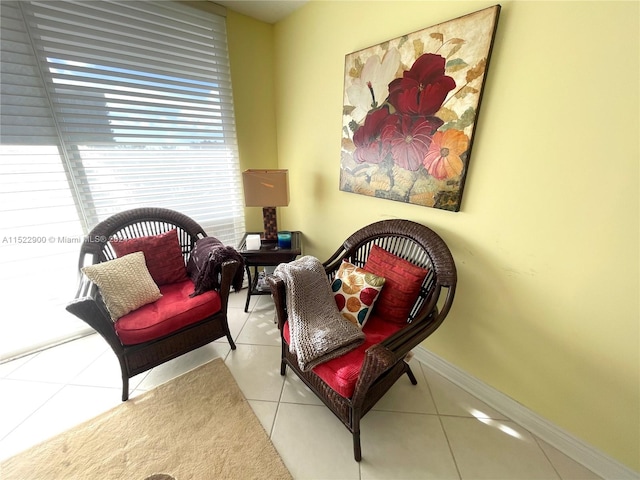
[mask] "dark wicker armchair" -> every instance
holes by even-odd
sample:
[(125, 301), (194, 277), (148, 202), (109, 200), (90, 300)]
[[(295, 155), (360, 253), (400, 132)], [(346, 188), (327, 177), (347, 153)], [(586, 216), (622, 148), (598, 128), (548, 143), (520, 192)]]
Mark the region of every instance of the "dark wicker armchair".
[[(374, 245), (428, 271), (405, 323), (400, 325), (395, 333), (372, 345), (365, 342), (358, 360), (357, 379), (351, 395), (343, 396), (335, 390), (319, 372), (320, 365), (308, 371), (302, 371), (295, 353), (291, 353), (286, 339), (288, 332), (287, 292), (286, 283), (278, 276), (269, 278), (275, 305), (278, 325), (282, 336), (281, 375), (285, 374), (287, 365), (319, 397), (353, 434), (354, 457), (356, 461), (361, 461), (360, 430), (360, 420), (405, 372), (414, 386), (417, 381), (405, 359), (410, 350), (417, 346), (436, 330), (446, 317), (453, 302), (457, 278), (455, 263), (447, 246), (439, 236), (429, 228), (411, 221), (394, 219), (381, 221), (365, 227), (351, 235), (335, 253), (323, 265), (330, 281), (334, 279), (342, 261), (346, 260), (359, 267), (364, 267)], [(374, 307), (370, 322), (381, 324), (385, 319), (381, 317)], [(362, 330), (366, 333), (369, 322)], [(357, 352), (349, 355), (357, 357)]]
[[(160, 336), (139, 343), (125, 342), (119, 336), (114, 323), (97, 286), (82, 273), (82, 267), (112, 260), (117, 257), (112, 242), (161, 235), (176, 229), (179, 247), (186, 265), (197, 240), (207, 236), (202, 227), (192, 219), (178, 212), (161, 208), (138, 208), (116, 214), (95, 226), (85, 239), (81, 247), (79, 263), (79, 286), (74, 300), (67, 305), (66, 309), (87, 323), (105, 339), (117, 356), (121, 369), (123, 386), (122, 400), (127, 401), (129, 393), (129, 379), (134, 376), (222, 337), (226, 336), (232, 349), (236, 348), (230, 333), (227, 318), (228, 297), (235, 273), (241, 265), (236, 261), (226, 261), (221, 266), (218, 280), (220, 287), (217, 292), (206, 292), (221, 306), (211, 315), (212, 308), (209, 304), (206, 318), (191, 318), (188, 324), (181, 326), (176, 330), (165, 332)], [(194, 290), (187, 284), (183, 289), (187, 297)], [(186, 283), (191, 281), (185, 276)]]

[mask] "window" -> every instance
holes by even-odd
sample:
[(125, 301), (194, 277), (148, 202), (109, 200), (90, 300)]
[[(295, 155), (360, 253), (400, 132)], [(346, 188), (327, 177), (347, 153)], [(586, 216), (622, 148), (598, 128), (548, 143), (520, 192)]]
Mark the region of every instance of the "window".
[(3, 316), (1, 358), (25, 349), (17, 338), (23, 324), (29, 344), (46, 344), (52, 333), (57, 340), (86, 331), (86, 326), (64, 311), (64, 304), (74, 297), (78, 246), (83, 237), (96, 223), (119, 211), (140, 206), (160, 206), (181, 211), (198, 221), (207, 231), (229, 245), (236, 245), (245, 229), (224, 18), (178, 2), (114, 1), (54, 1), (3, 1), (0, 5), (2, 17), (1, 85), (2, 91), (0, 190), (0, 258), (2, 287), (15, 307), (15, 315)]

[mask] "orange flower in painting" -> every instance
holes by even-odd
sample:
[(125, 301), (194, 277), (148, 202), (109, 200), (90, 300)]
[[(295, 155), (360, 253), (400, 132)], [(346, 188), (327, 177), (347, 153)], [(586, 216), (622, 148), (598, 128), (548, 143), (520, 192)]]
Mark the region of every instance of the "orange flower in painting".
[(468, 149), (469, 139), (462, 131), (451, 129), (444, 131), (439, 131), (434, 134), (432, 141), (423, 161), (425, 167), (430, 175), (440, 180), (461, 175), (464, 165), (461, 155)]

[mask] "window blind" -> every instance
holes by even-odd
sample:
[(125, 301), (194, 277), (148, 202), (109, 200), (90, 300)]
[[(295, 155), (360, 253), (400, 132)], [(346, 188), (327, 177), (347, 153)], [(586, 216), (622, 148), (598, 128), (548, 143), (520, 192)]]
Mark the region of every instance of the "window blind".
[(209, 233), (230, 244), (236, 245), (245, 228), (233, 109), (233, 103), (224, 18), (175, 2), (117, 1), (32, 1), (21, 3), (52, 106), (60, 138), (88, 228), (114, 213), (135, 206), (161, 206), (181, 211), (199, 221)]
[[(237, 245), (244, 231), (244, 218), (224, 18), (175, 1), (4, 1), (0, 3), (2, 41), (0, 63), (2, 102), (0, 112), (0, 238), (0, 261), (3, 286), (12, 282), (29, 292), (15, 275), (26, 275), (24, 261), (49, 276), (51, 302), (39, 299), (35, 302), (48, 312), (64, 313), (64, 304), (73, 297), (79, 240), (98, 222), (119, 211), (140, 206), (159, 206), (181, 211), (198, 221), (207, 232), (229, 245)], [(41, 245), (11, 243), (12, 239), (35, 239)]]
[(77, 280), (76, 264), (79, 244), (74, 242), (82, 238), (82, 225), (65, 166), (61, 159), (61, 147), (55, 121), (45, 86), (19, 3), (2, 1), (0, 5), (0, 99), (0, 287), (5, 311), (0, 320), (0, 361), (90, 332), (88, 326), (64, 310), (64, 305), (72, 298)]

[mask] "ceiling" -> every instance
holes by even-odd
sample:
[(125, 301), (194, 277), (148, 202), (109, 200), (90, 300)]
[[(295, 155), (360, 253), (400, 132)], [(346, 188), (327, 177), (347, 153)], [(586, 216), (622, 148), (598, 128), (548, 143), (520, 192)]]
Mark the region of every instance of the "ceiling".
[(308, 0), (279, 0), (275, 1), (269, 0), (214, 0), (214, 2), (224, 6), (229, 9), (264, 22), (272, 24), (284, 18), (299, 8), (306, 4)]

